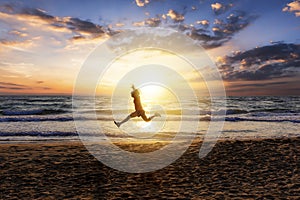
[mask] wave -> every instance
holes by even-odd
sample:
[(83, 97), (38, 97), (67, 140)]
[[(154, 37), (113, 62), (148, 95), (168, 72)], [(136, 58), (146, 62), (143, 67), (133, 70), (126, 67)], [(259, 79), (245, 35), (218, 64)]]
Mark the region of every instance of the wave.
[[(64, 116), (60, 117), (55, 116), (55, 117), (51, 118), (53, 117), (8, 117), (0, 118), (0, 123), (3, 122), (40, 122), (51, 121), (64, 122), (77, 120), (84, 121), (95, 120), (94, 118), (90, 117), (80, 117), (74, 118), (71, 116)], [(113, 119), (111, 118), (102, 117), (98, 117), (97, 120), (102, 121), (113, 121)]]
[(42, 102), (40, 103), (45, 102), (50, 102), (55, 103), (53, 102), (58, 103), (65, 103), (69, 101), (70, 103), (72, 99), (60, 98), (51, 98), (53, 99), (49, 98), (44, 98), (46, 99), (29, 99), (23, 100), (30, 103), (30, 102), (34, 103), (32, 102), (39, 102), (37, 103)]
[(0, 113), (3, 115), (10, 116), (27, 115), (46, 115), (61, 114), (70, 112), (62, 109), (34, 109), (32, 110), (4, 110)]
[[(199, 109), (197, 112), (197, 110), (185, 109), (168, 109), (163, 111), (168, 115), (183, 115), (181, 114), (187, 113), (191, 115), (210, 115), (212, 114), (217, 115), (221, 115), (226, 113), (228, 115), (241, 114), (245, 114), (250, 113), (246, 110), (234, 109), (223, 110), (213, 111), (207, 110), (203, 110)], [(81, 113), (92, 113), (96, 112), (98, 114), (109, 114), (116, 113), (114, 114), (123, 113), (127, 113), (132, 111), (133, 113), (133, 110), (130, 111), (126, 110), (116, 110), (110, 111), (112, 110), (106, 110), (102, 109), (100, 110), (91, 110), (81, 111)], [(160, 112), (162, 112), (159, 110), (151, 110), (151, 113)]]
[(260, 109), (250, 110), (249, 113), (299, 113), (300, 111), (298, 110), (293, 110), (278, 108), (266, 108), (264, 109)]
[(67, 121), (72, 121), (74, 120), (73, 117), (63, 117), (47, 118), (30, 117), (17, 117), (19, 118), (13, 117), (6, 117), (4, 118), (0, 118), (0, 122), (35, 122), (52, 121), (58, 121), (62, 122)]
[[(181, 116), (183, 113), (187, 113), (193, 115), (198, 115), (202, 116), (209, 115), (238, 115), (249, 114), (249, 113), (253, 116), (267, 116), (270, 114), (268, 113), (277, 114), (297, 114), (300, 112), (299, 111), (283, 109), (271, 109), (251, 110), (249, 111), (241, 109), (232, 109), (212, 111), (206, 110), (201, 110), (197, 111), (193, 110), (167, 109), (169, 110), (164, 110), (167, 115)], [(67, 107), (63, 109), (43, 109), (21, 110), (6, 110), (0, 111), (0, 114), (7, 116), (30, 115), (54, 115), (58, 114), (71, 113), (75, 111), (70, 110), (72, 109), (66, 110), (70, 107)], [(132, 111), (124, 110), (116, 110), (110, 111), (112, 110), (98, 109), (95, 110), (91, 109), (86, 109), (88, 110), (76, 111), (76, 112), (89, 114), (90, 113), (95, 113), (99, 115), (110, 115), (113, 113), (115, 114), (122, 113), (122, 114), (131, 112)], [(151, 111), (151, 113), (152, 113), (156, 111)], [(158, 111), (156, 112), (160, 112), (162, 111)]]
[(300, 123), (300, 119), (276, 119), (268, 118), (270, 119), (262, 118), (248, 118), (232, 117), (227, 117), (226, 116), (225, 121), (234, 122), (246, 121), (261, 122), (285, 122)]
[[(173, 116), (174, 117), (169, 117), (168, 116), (167, 121), (206, 121), (208, 122), (213, 120), (214, 121), (222, 121), (224, 120), (230, 122), (250, 121), (259, 122), (285, 122), (300, 123), (300, 121), (299, 116), (281, 116), (258, 117), (254, 117), (256, 118), (244, 116), (246, 117), (229, 117), (213, 116), (215, 117), (209, 116), (198, 117), (192, 116), (185, 116), (181, 117)], [(94, 117), (90, 116), (84, 116), (73, 118), (73, 116), (64, 116), (58, 117), (60, 116), (48, 117), (16, 117), (13, 116), (9, 117), (4, 117), (0, 118), (0, 123), (3, 122), (47, 122), (45, 121), (54, 122), (65, 122), (77, 120), (80, 121), (91, 121), (96, 119)], [(101, 116), (103, 117), (97, 117), (97, 119), (95, 120), (101, 121), (111, 121), (115, 120), (111, 117), (107, 117)], [(156, 120), (160, 120), (158, 117)]]
[(69, 136), (77, 136), (79, 135), (75, 132), (50, 132), (44, 133), (38, 132), (32, 131), (34, 132), (20, 132), (16, 133), (10, 132), (0, 132), (0, 137), (18, 136), (31, 136), (48, 137), (56, 137), (60, 136), (64, 137)]
[(208, 114), (220, 115), (224, 114), (229, 115), (244, 114), (247, 114), (248, 112), (247, 110), (235, 109), (229, 109), (225, 110), (221, 110), (210, 112), (208, 111), (207, 115)]

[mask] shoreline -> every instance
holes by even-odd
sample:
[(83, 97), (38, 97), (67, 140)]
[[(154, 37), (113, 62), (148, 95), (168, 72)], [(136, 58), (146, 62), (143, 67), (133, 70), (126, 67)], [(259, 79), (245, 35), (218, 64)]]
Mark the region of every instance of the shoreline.
[[(300, 137), (293, 138), (269, 139), (238, 141), (219, 141), (210, 153), (200, 160), (198, 156), (200, 143), (196, 142), (174, 163), (160, 170), (142, 174), (130, 174), (112, 169), (104, 165), (93, 157), (80, 142), (37, 143), (17, 144), (0, 144), (0, 199), (6, 199), (22, 198), (29, 199), (57, 199), (62, 198), (71, 199), (75, 198), (92, 199), (122, 199), (127, 198), (131, 199), (176, 198), (195, 198), (205, 199), (228, 198), (286, 198), (295, 199), (300, 198), (300, 173), (299, 169), (300, 145)], [(125, 149), (127, 144), (123, 144)]]
[[(23, 140), (19, 140), (1, 139), (0, 137), (0, 146), (2, 145), (25, 144), (23, 145), (30, 144), (58, 144), (62, 143), (63, 144), (61, 145), (70, 143), (73, 144), (83, 144), (82, 140), (79, 137), (75, 139), (73, 135), (71, 139), (62, 137), (62, 138), (41, 139)], [(111, 137), (107, 136), (112, 140), (110, 141), (102, 138), (97, 142), (93, 141), (89, 143), (100, 143), (98, 144), (110, 142), (120, 144), (125, 144), (129, 143), (136, 144), (146, 144), (161, 143), (180, 142), (185, 140), (172, 141), (171, 139), (169, 140), (164, 140), (154, 139), (142, 138), (138, 139), (132, 138), (123, 138)], [(271, 140), (284, 139), (282, 140), (289, 139), (295, 139), (300, 138), (300, 135), (288, 135), (270, 136), (265, 136), (267, 135), (259, 137), (255, 136), (239, 137), (221, 137), (212, 140), (217, 142), (215, 143), (230, 141), (254, 141)], [(193, 140), (192, 144), (197, 143), (202, 143), (203, 141), (203, 137), (196, 136)]]

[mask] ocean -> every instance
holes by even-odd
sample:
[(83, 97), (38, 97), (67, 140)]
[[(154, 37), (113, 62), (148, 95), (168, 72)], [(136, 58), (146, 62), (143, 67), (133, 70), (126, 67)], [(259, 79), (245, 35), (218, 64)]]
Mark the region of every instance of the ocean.
[[(132, 111), (131, 99), (119, 99), (120, 104), (112, 107), (110, 97), (99, 96), (94, 99), (83, 97), (77, 97), (77, 105), (72, 105), (72, 96), (0, 96), (0, 143), (19, 142), (23, 142), (79, 140), (78, 134), (74, 120), (80, 123), (91, 124), (91, 128), (79, 133), (85, 136), (89, 137), (93, 140), (104, 140), (103, 135), (98, 137), (99, 133), (99, 129), (93, 127), (96, 121), (107, 136), (115, 139), (122, 138), (132, 139), (137, 135), (145, 140), (150, 139), (154, 139), (161, 140), (167, 136), (174, 135), (179, 131), (180, 123), (188, 123), (196, 121), (200, 122), (199, 126), (193, 128), (192, 132), (201, 138), (206, 134), (207, 128), (212, 114), (222, 119), (225, 117), (225, 123), (220, 137), (223, 139), (240, 139), (263, 138), (291, 137), (300, 136), (300, 97), (296, 96), (281, 97), (273, 96), (245, 97), (226, 97), (227, 106), (225, 107), (220, 103), (217, 107), (211, 108), (209, 98), (204, 97), (199, 99), (199, 102), (186, 102), (184, 108), (195, 111), (191, 114), (182, 118), (183, 111), (177, 108), (176, 102), (170, 102), (165, 100), (156, 111), (160, 112), (162, 116), (154, 119), (152, 123), (143, 122), (141, 118), (136, 118), (130, 121), (119, 129), (114, 125), (113, 120), (120, 121)], [(147, 115), (153, 114), (155, 109), (148, 112), (147, 108), (152, 109), (146, 105), (145, 108)], [(216, 99), (216, 102), (221, 102), (225, 99)], [(188, 131), (184, 134), (188, 135), (192, 131)], [(73, 115), (75, 112), (80, 115)], [(225, 112), (226, 116), (221, 116)], [(143, 132), (142, 137), (139, 132)]]

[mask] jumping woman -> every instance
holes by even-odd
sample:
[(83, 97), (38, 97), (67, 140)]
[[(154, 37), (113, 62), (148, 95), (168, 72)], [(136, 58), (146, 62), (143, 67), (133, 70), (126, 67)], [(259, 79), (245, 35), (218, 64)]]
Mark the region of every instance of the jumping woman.
[(133, 100), (135, 107), (135, 111), (133, 112), (129, 115), (123, 120), (120, 122), (118, 122), (114, 121), (117, 127), (120, 127), (121, 125), (129, 120), (130, 120), (130, 118), (138, 117), (142, 117), (143, 120), (147, 122), (151, 121), (154, 117), (158, 117), (162, 116), (158, 113), (156, 113), (152, 116), (148, 118), (146, 115), (141, 103), (140, 97), (138, 89), (135, 88), (133, 84), (132, 87), (133, 91), (131, 93), (131, 97), (135, 99)]

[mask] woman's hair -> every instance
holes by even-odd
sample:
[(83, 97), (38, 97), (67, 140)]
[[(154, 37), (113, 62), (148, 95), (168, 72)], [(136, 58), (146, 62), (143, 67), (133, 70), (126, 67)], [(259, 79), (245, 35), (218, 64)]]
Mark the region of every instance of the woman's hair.
[(132, 97), (139, 96), (139, 92), (138, 89), (134, 89), (131, 93), (131, 95)]

